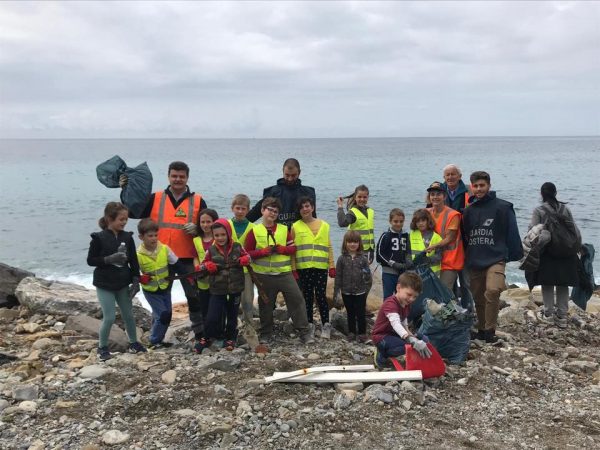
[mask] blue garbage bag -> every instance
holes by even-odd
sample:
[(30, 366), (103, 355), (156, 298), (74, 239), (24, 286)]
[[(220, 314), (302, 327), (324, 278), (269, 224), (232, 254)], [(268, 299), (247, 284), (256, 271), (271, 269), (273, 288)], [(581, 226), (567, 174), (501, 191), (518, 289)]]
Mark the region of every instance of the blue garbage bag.
[(423, 282), (423, 291), (411, 306), (409, 318), (418, 328), (418, 332), (426, 335), (442, 357), (452, 364), (459, 364), (466, 359), (470, 345), (470, 330), (474, 322), (473, 304), (461, 306), (456, 302), (456, 313), (449, 316), (441, 314), (432, 314), (427, 307), (427, 299), (431, 299), (437, 303), (445, 305), (455, 301), (453, 292), (446, 287), (435, 273), (426, 265), (418, 265), (415, 272), (420, 276)]
[(408, 319), (414, 323), (420, 323), (420, 318), (425, 312), (425, 307), (426, 299), (430, 298), (435, 300), (439, 303), (446, 303), (451, 300), (454, 296), (453, 292), (446, 287), (435, 273), (426, 265), (416, 265), (415, 272), (421, 277), (423, 284), (423, 288), (421, 293), (411, 306)]
[(128, 184), (122, 189), (121, 199), (125, 205), (130, 210), (133, 217), (139, 217), (145, 209), (152, 191), (153, 178), (147, 163), (145, 162), (133, 168), (129, 168), (123, 159), (116, 155), (108, 160), (100, 164), (96, 167), (97, 179), (104, 185), (109, 188), (119, 188), (119, 177), (123, 174), (127, 175), (128, 179)]
[(571, 298), (575, 304), (584, 310), (586, 310), (587, 302), (592, 295), (595, 289), (595, 283), (593, 271), (593, 262), (595, 254), (595, 247), (591, 244), (582, 244), (581, 255), (578, 264), (578, 271), (579, 285), (572, 288)]

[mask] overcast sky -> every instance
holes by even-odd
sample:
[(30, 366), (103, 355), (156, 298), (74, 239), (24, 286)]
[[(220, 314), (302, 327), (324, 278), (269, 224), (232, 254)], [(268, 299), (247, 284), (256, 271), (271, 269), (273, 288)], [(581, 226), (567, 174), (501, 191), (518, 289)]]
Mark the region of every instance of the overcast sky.
[(43, 2), (0, 2), (0, 137), (332, 137), (541, 135), (600, 135), (600, 2), (224, 2)]

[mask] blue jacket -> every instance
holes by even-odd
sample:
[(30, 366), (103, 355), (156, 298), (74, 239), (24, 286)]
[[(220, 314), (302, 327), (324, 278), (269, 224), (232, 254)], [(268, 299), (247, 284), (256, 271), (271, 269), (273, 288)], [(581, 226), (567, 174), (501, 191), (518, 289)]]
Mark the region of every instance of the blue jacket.
[(383, 273), (389, 273), (397, 275), (402, 272), (391, 267), (394, 262), (412, 265), (412, 260), (410, 254), (410, 241), (407, 233), (405, 232), (398, 233), (389, 229), (381, 235), (377, 244), (376, 251), (376, 261), (381, 264)]
[[(454, 199), (450, 199), (449, 193), (447, 192), (445, 203), (446, 205), (462, 214), (466, 206), (465, 201), (465, 193), (468, 193), (468, 189), (462, 180), (459, 180), (459, 184), (456, 190)], [(447, 190), (448, 188), (445, 182), (441, 184)]]
[(478, 199), (473, 196), (469, 201), (469, 207), (465, 208), (463, 215), (464, 235), (466, 253), (465, 264), (468, 268), (477, 269), (485, 269), (496, 263), (519, 260), (523, 255), (522, 246), (515, 215), (512, 204), (496, 197), (495, 191), (490, 191), (484, 198)]

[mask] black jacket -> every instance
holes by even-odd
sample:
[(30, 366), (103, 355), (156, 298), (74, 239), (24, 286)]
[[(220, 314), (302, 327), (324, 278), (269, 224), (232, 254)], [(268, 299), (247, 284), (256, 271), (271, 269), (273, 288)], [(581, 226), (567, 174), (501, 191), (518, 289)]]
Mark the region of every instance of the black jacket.
[[(120, 231), (116, 237), (113, 232), (109, 230), (98, 231), (91, 234), (92, 239), (90, 243), (87, 260), (88, 265), (96, 267), (93, 274), (93, 285), (100, 288), (115, 291), (119, 290), (131, 284), (133, 277), (139, 277), (140, 272), (135, 245), (132, 232)], [(125, 242), (127, 247), (128, 264), (123, 267), (118, 267), (104, 262), (104, 257), (116, 253), (121, 242)]]
[(464, 233), (463, 237), (466, 251), (465, 264), (468, 268), (477, 269), (484, 269), (499, 262), (515, 261), (522, 258), (523, 252), (515, 215), (512, 204), (496, 197), (495, 191), (490, 191), (484, 198), (478, 199), (473, 196), (469, 201), (469, 207), (465, 208), (463, 215)]
[[(282, 204), (282, 208), (277, 219), (277, 223), (285, 224), (290, 229), (292, 225), (298, 219), (296, 210), (297, 202), (300, 197), (306, 196), (313, 199), (316, 205), (316, 195), (314, 187), (302, 185), (301, 180), (297, 179), (293, 185), (287, 185), (283, 178), (279, 178), (276, 185), (263, 189), (263, 199), (267, 197), (274, 197), (279, 199)], [(262, 210), (262, 199), (247, 213), (247, 220), (254, 222), (262, 217), (261, 208)], [(316, 206), (313, 215), (316, 218)]]

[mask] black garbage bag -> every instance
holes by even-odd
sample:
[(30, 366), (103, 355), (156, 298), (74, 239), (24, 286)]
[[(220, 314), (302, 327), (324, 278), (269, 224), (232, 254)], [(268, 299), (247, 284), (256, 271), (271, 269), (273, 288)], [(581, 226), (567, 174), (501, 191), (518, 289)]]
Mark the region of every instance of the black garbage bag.
[(121, 196), (123, 202), (131, 212), (133, 217), (139, 217), (145, 209), (152, 191), (153, 178), (146, 161), (134, 168), (129, 168), (123, 160), (117, 154), (108, 160), (98, 165), (96, 169), (98, 180), (104, 185), (109, 188), (119, 188), (119, 177), (123, 174), (127, 175), (128, 179), (128, 183), (123, 189)]

